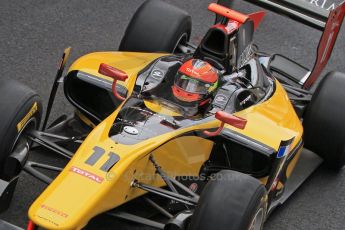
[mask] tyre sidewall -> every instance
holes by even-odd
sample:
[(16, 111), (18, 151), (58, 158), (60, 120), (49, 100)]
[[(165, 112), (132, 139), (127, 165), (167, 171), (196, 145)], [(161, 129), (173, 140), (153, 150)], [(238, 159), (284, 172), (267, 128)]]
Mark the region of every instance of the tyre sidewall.
[(189, 230), (205, 230), (209, 229), (228, 230), (239, 230), (248, 229), (255, 215), (260, 208), (264, 208), (264, 215), (266, 214), (267, 208), (267, 197), (265, 187), (256, 179), (241, 173), (233, 171), (221, 171), (217, 177), (221, 174), (222, 180), (211, 180), (206, 186), (201, 195), (200, 201), (196, 208), (193, 216), (191, 225)]
[(255, 216), (260, 209), (263, 209), (263, 221), (261, 227), (263, 227), (263, 224), (266, 218), (267, 208), (267, 194), (265, 189), (261, 187), (260, 187), (252, 198), (252, 199), (248, 207), (244, 216), (243, 221), (241, 224), (242, 229), (249, 229), (249, 228), (253, 221)]
[(142, 52), (156, 52), (173, 53), (174, 50), (181, 36), (186, 33), (188, 42), (191, 32), (191, 17), (184, 11), (163, 1), (157, 0), (148, 0), (140, 6), (132, 18), (126, 30), (119, 47), (119, 51)]
[(345, 86), (345, 74), (334, 72), (332, 72), (327, 74), (319, 84), (305, 113), (303, 124), (304, 128), (304, 135), (305, 147), (316, 153), (324, 159), (327, 166), (334, 170), (338, 170), (342, 168), (345, 163), (345, 125), (344, 121), (345, 113), (345, 95), (343, 89)]
[(3, 171), (5, 162), (7, 158), (10, 154), (14, 146), (16, 141), (19, 139), (19, 135), (24, 135), (26, 126), (28, 122), (35, 122), (35, 128), (38, 128), (40, 122), (42, 111), (42, 106), (40, 98), (37, 94), (28, 88), (24, 86), (24, 87), (19, 83), (11, 81), (7, 88), (4, 89), (9, 96), (6, 103), (1, 103), (1, 109), (0, 118), (2, 122), (0, 129), (0, 177), (4, 176), (3, 175)]

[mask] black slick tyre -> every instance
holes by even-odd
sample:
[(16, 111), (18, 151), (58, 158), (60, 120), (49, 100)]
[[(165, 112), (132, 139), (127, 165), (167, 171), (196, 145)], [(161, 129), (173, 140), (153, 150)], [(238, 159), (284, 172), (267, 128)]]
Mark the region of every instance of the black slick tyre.
[(119, 51), (146, 52), (159, 52), (174, 53), (177, 49), (177, 45), (185, 43), (189, 40), (191, 32), (191, 17), (184, 11), (161, 0), (148, 0), (141, 5), (132, 18), (126, 30), (119, 47)]
[(212, 229), (223, 230), (245, 230), (250, 229), (261, 230), (266, 216), (267, 208), (267, 195), (265, 187), (256, 179), (245, 174), (234, 171), (230, 171), (222, 171), (215, 175), (215, 179), (210, 181), (206, 186), (201, 195), (199, 203), (194, 212), (189, 230), (208, 230)]
[(303, 122), (305, 147), (316, 153), (323, 158), (328, 167), (334, 170), (339, 170), (345, 165), (345, 121), (344, 123), (345, 116), (345, 73), (331, 72), (326, 75), (319, 84), (305, 113)]
[(35, 129), (39, 127), (42, 111), (41, 99), (35, 92), (26, 86), (15, 81), (11, 80), (7, 81), (3, 80), (0, 83), (0, 93), (2, 97), (0, 104), (0, 121), (1, 119), (0, 128), (0, 178), (6, 178), (4, 167), (6, 161), (11, 152), (22, 135), (25, 135), (25, 131), (30, 128)]

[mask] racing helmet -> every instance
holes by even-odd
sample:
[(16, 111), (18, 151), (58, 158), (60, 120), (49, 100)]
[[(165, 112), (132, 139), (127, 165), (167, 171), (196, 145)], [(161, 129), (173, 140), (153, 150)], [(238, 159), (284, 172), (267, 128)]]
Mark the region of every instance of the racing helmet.
[(219, 73), (217, 69), (207, 62), (199, 59), (190, 59), (190, 60), (181, 65), (175, 77), (174, 85), (172, 89), (174, 95), (176, 99), (185, 103), (194, 105), (196, 103), (199, 105), (203, 105), (207, 103), (210, 99), (210, 97), (218, 87)]

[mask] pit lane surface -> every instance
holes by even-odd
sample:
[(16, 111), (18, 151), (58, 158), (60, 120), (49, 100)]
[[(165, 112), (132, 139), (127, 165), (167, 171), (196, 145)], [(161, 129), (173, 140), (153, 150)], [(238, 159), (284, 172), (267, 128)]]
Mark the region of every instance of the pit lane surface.
[[(8, 79), (16, 79), (28, 85), (39, 93), (46, 104), (58, 61), (64, 48), (72, 45), (72, 55), (70, 61), (86, 53), (105, 50), (116, 50), (126, 27), (134, 11), (144, 1), (140, 0), (120, 1), (92, 0), (85, 1), (77, 0), (28, 0), (24, 1), (16, 0), (2, 0), (0, 4), (0, 64), (1, 78)], [(345, 169), (337, 175), (321, 166), (306, 182), (285, 205), (276, 210), (267, 222), (265, 229), (344, 229), (345, 223)], [(257, 32), (255, 39), (261, 50), (270, 53), (281, 53), (311, 68), (316, 47), (320, 33), (270, 12)], [(0, 214), (0, 218), (24, 227), (27, 221), (27, 211), (30, 205), (46, 186), (25, 173), (22, 173), (10, 210)], [(202, 0), (168, 0), (172, 3), (186, 10), (193, 16), (193, 34), (192, 41), (199, 41), (215, 17), (205, 9), (210, 1)], [(335, 70), (345, 72), (345, 32), (343, 28), (338, 42), (327, 70)], [(58, 117), (62, 112), (70, 113), (72, 108), (63, 96), (60, 89), (53, 113), (52, 119)], [(32, 159), (52, 163), (61, 164), (61, 160), (54, 158), (49, 154), (40, 153)], [(244, 3), (237, 1), (234, 8), (246, 12), (253, 12), (256, 8)], [(107, 219), (102, 226), (93, 229), (128, 229), (125, 224), (115, 227), (107, 224), (112, 221)], [(138, 227), (134, 229), (144, 229)]]

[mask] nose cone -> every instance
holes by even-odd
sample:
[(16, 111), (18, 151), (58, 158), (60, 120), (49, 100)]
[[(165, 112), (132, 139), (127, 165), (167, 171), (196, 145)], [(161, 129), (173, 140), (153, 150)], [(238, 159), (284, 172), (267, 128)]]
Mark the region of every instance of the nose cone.
[(42, 227), (48, 229), (62, 229), (66, 230), (71, 229), (80, 229), (89, 221), (97, 210), (104, 209), (100, 202), (98, 207), (95, 207), (95, 203), (99, 198), (101, 191), (106, 191), (106, 184), (108, 183), (105, 177), (104, 173), (95, 172), (82, 166), (67, 166), (63, 172), (59, 176), (42, 194), (32, 205), (29, 211), (29, 217), (33, 222)]

